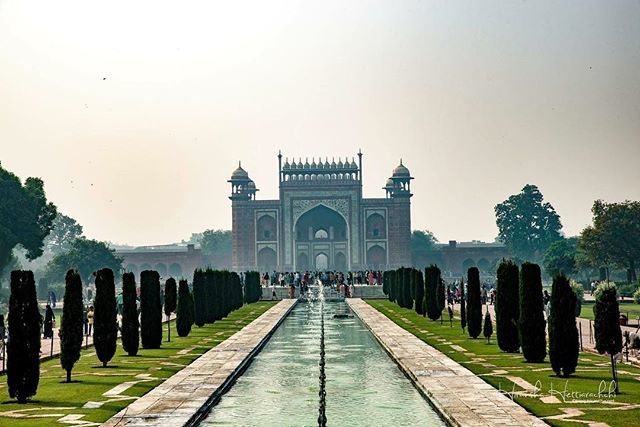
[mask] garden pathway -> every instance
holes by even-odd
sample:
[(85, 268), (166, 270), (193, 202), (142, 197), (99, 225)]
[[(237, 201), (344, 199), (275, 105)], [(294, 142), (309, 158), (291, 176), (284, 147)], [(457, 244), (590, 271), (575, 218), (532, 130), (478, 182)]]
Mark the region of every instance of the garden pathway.
[(134, 402), (102, 425), (107, 427), (140, 426), (180, 426), (206, 415), (208, 405), (214, 402), (233, 381), (280, 323), (297, 302), (294, 298), (281, 301), (241, 330), (204, 354), (192, 363)]
[(467, 426), (546, 426), (544, 422), (529, 413), (520, 406), (467, 369), (396, 324), (360, 298), (347, 299), (348, 304), (419, 389), (427, 396), (433, 405), (452, 425)]

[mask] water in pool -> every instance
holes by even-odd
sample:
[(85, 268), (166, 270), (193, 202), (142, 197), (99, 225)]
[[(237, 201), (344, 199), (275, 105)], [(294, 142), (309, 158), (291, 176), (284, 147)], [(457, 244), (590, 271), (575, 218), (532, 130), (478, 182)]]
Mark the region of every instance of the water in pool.
[(317, 426), (319, 403), (319, 370), (320, 310), (323, 305), (325, 318), (326, 384), (326, 408), (327, 426), (445, 426), (443, 422), (391, 359), (357, 317), (337, 319), (334, 314), (352, 314), (345, 302), (330, 303), (310, 302), (298, 304), (283, 322), (246, 371), (216, 405), (201, 425), (284, 426)]

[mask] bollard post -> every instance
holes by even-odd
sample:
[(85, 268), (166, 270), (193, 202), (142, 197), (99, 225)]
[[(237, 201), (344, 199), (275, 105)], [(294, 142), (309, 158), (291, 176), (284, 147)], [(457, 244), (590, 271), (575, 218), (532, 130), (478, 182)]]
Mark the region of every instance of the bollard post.
[(583, 349), (583, 343), (582, 332), (581, 323), (579, 320), (578, 324), (579, 328), (580, 346), (580, 350), (582, 353)]
[(593, 343), (592, 326), (591, 320), (589, 320), (589, 327), (590, 339), (590, 343)]
[(55, 334), (52, 331), (51, 338), (50, 353), (50, 357), (53, 357), (54, 337)]

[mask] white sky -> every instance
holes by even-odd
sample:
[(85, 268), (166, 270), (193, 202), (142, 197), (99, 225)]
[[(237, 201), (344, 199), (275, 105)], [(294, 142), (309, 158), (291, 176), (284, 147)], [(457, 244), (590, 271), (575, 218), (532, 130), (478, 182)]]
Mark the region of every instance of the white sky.
[(529, 183), (537, 184), (561, 216), (566, 234), (573, 235), (590, 222), (592, 200), (640, 200), (640, 1), (238, 1), (125, 2), (0, 0), (0, 162), (20, 177), (41, 176), (48, 195), (61, 211), (77, 219), (90, 237), (122, 243), (151, 244), (176, 241), (207, 228), (231, 228), (228, 177), (240, 158), (259, 188), (259, 198), (277, 198), (277, 149), (287, 156), (354, 156), (360, 147), (364, 153), (365, 197), (382, 197), (384, 183), (401, 156), (413, 175), (412, 228), (431, 229), (441, 241), (478, 239), (492, 241), (497, 234), (493, 206)]

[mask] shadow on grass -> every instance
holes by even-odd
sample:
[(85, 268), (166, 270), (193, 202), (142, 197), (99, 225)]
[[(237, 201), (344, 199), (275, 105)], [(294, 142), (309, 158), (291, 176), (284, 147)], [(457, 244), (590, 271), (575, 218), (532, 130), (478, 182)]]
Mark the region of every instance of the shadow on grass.
[(109, 365), (105, 366), (101, 365), (94, 365), (96, 366), (91, 366), (91, 368), (100, 369), (118, 369), (121, 367), (118, 365)]
[(42, 402), (38, 400), (28, 400), (22, 404), (17, 401), (18, 400), (13, 399), (11, 400), (3, 401), (2, 404), (10, 404), (25, 405), (38, 404), (38, 405), (42, 404)]
[(73, 379), (69, 382), (68, 382), (65, 380), (58, 382), (61, 384), (69, 384), (84, 383), (84, 381), (75, 379)]

